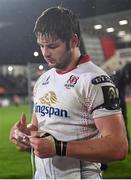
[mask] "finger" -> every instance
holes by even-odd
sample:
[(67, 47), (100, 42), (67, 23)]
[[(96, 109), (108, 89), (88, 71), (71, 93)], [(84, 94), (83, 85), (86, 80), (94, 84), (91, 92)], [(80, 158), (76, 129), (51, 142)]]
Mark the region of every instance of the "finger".
[(26, 114), (24, 113), (22, 113), (21, 118), (21, 123), (25, 128), (27, 125), (26, 118)]
[(34, 153), (37, 157), (42, 158), (49, 158), (51, 156), (47, 153), (43, 153), (45, 152), (41, 153), (39, 151), (35, 150), (34, 149)]
[(32, 138), (32, 136), (29, 140), (30, 145), (35, 149), (38, 149), (42, 143), (41, 140), (41, 138), (35, 137)]
[(39, 154), (37, 150), (34, 149), (34, 153), (37, 157), (38, 155)]
[(34, 153), (37, 157), (42, 158), (43, 156), (39, 151), (35, 150), (34, 149)]
[(18, 150), (25, 150), (30, 148), (30, 146), (23, 144), (18, 143), (20, 144), (18, 144), (17, 142), (16, 147)]
[(20, 121), (17, 122), (15, 126), (15, 128), (16, 128), (22, 131), (27, 127), (26, 118), (26, 117), (25, 113), (22, 113)]
[(15, 144), (21, 148), (24, 148), (22, 149), (26, 148), (25, 149), (30, 147), (30, 144), (26, 144), (17, 140), (16, 142), (15, 140)]
[(17, 140), (13, 137), (14, 138), (10, 138), (10, 142), (14, 144), (17, 144)]
[(38, 138), (34, 137), (31, 137), (29, 140), (31, 146), (35, 148), (36, 143), (37, 145)]
[(19, 120), (17, 123), (16, 121), (15, 128), (19, 129), (17, 128), (20, 128), (21, 124), (21, 123)]

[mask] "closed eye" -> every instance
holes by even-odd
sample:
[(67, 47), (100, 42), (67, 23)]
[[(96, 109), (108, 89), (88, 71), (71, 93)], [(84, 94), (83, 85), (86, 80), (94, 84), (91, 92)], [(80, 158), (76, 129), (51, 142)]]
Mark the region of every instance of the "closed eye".
[(58, 45), (54, 44), (56, 45), (53, 44), (46, 46), (51, 49), (54, 49), (58, 47)]

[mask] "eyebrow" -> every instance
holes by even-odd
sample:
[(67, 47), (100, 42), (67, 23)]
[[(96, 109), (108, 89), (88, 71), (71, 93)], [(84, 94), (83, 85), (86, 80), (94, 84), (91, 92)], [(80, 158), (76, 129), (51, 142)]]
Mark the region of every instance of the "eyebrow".
[[(47, 42), (47, 46), (48, 45), (57, 45), (59, 43), (56, 41), (52, 41), (54, 42)], [(46, 42), (44, 43), (39, 42), (41, 41), (37, 41), (38, 46), (39, 45), (43, 45), (46, 44)]]

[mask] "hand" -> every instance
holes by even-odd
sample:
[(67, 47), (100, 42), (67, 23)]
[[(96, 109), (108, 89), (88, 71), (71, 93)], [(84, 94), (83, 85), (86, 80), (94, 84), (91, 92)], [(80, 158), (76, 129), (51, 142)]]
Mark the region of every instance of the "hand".
[[(20, 150), (26, 150), (30, 148), (29, 139), (27, 142), (27, 137), (25, 137), (26, 135), (30, 135), (30, 132), (27, 127), (26, 119), (26, 115), (23, 113), (22, 112), (21, 120), (18, 122), (11, 128), (10, 133), (10, 139), (11, 143), (16, 144), (16, 147)], [(24, 138), (24, 141), (22, 141), (23, 139), (22, 135), (21, 137), (20, 134), (24, 134), (23, 135), (25, 134)], [(17, 135), (16, 133), (17, 131)]]
[(31, 133), (30, 144), (34, 149), (34, 154), (39, 157), (42, 158), (48, 158), (56, 155), (55, 144), (53, 137), (51, 135), (46, 137), (40, 137), (40, 133), (37, 131), (32, 131)]

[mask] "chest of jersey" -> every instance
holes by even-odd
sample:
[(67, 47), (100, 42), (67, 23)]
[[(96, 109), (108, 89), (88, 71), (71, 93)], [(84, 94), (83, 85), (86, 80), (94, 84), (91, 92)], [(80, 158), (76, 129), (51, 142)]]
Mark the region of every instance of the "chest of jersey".
[(88, 112), (88, 99), (85, 94), (85, 92), (88, 92), (88, 83), (85, 88), (83, 81), (84, 83), (83, 76), (80, 75), (82, 74), (77, 75), (76, 73), (68, 73), (63, 75), (59, 75), (55, 73), (51, 73), (51, 74), (45, 77), (38, 83), (35, 91), (34, 102), (34, 111), (36, 114), (38, 121), (39, 128), (48, 132), (52, 134), (59, 139), (63, 138), (76, 139), (87, 137), (88, 132), (90, 135), (90, 127), (94, 126), (94, 122), (90, 116)]
[[(75, 113), (77, 114), (79, 110), (80, 110), (83, 103), (83, 99), (81, 87), (81, 81), (79, 76), (75, 76), (71, 74), (69, 75), (51, 76), (47, 77), (40, 82), (37, 88), (35, 96), (35, 112), (39, 114), (41, 110), (41, 116), (51, 118), (56, 117), (54, 116), (60, 117), (64, 117), (66, 118), (71, 116)], [(48, 82), (47, 80), (48, 78)]]

